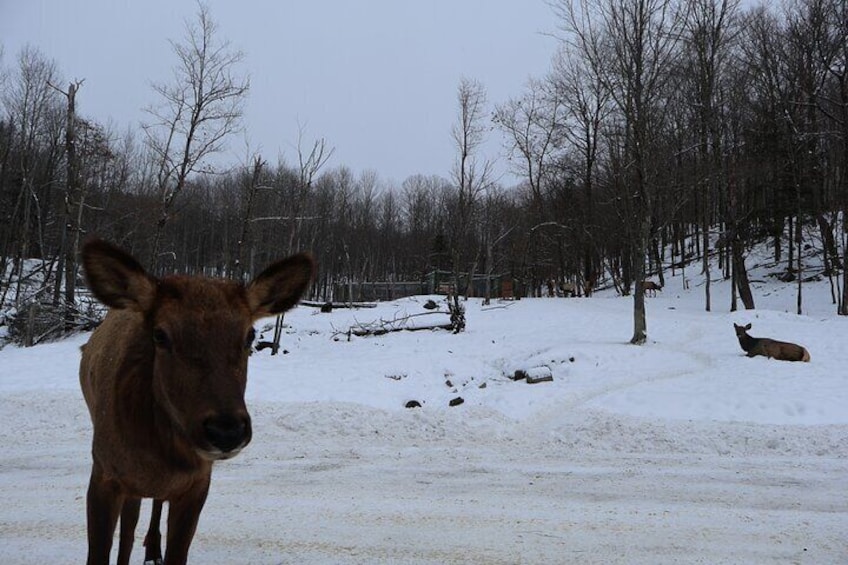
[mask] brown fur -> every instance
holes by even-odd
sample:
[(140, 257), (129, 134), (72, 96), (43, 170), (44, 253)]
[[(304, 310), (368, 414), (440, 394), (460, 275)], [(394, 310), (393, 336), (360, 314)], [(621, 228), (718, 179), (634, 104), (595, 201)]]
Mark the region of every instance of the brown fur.
[(107, 565), (119, 514), (122, 522), (117, 564), (128, 564), (142, 497), (156, 499), (148, 540), (147, 560), (160, 557), (157, 511), (161, 510), (161, 500), (169, 503), (165, 564), (184, 564), (208, 490), (213, 461), (235, 456), (251, 440), (251, 421), (244, 402), (248, 354), (255, 319), (284, 311), (295, 305), (311, 280), (314, 267), (310, 257), (300, 254), (272, 265), (246, 287), (233, 281), (177, 276), (157, 279), (147, 274), (133, 257), (103, 241), (92, 240), (83, 247), (83, 263), (90, 290), (111, 310), (84, 347), (80, 367), (80, 382), (93, 424), (92, 469), (87, 498), (89, 554), (87, 563)]
[(652, 296), (656, 296), (656, 291), (662, 291), (662, 286), (655, 282), (647, 280), (643, 282), (643, 288), (646, 294), (650, 294)]
[(759, 355), (779, 360), (790, 361), (797, 361), (810, 362), (810, 355), (807, 349), (797, 344), (775, 340), (767, 338), (758, 338), (750, 336), (747, 332), (752, 326), (750, 323), (744, 326), (734, 324), (735, 331), (741, 347), (746, 353), (748, 357), (753, 357)]

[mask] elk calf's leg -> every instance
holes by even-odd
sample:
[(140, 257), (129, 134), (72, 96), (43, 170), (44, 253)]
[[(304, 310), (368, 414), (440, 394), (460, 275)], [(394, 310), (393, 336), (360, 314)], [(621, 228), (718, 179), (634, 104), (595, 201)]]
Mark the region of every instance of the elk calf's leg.
[(160, 526), (163, 503), (161, 500), (154, 500), (151, 515), (149, 527), (144, 541), (145, 551), (145, 565), (162, 565), (161, 537)]
[(137, 498), (128, 498), (124, 501), (120, 519), (120, 529), (118, 558), (117, 565), (129, 565), (131, 552), (134, 542), (135, 529), (138, 521), (140, 510), (141, 500)]
[(87, 495), (87, 524), (89, 547), (87, 565), (109, 565), (109, 558), (112, 546), (114, 533), (123, 503), (123, 497), (115, 484), (103, 478), (96, 465), (94, 465)]
[(169, 565), (185, 565), (187, 561), (188, 551), (198, 523), (200, 514), (207, 496), (210, 482), (208, 476), (202, 481), (197, 483), (182, 496), (169, 501), (167, 537), (165, 556), (165, 563)]

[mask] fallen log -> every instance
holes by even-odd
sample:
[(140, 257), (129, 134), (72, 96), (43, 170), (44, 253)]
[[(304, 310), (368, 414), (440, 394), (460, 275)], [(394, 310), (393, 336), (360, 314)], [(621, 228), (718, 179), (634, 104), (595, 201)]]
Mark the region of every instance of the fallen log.
[(357, 323), (346, 330), (336, 331), (333, 335), (333, 339), (338, 339), (342, 335), (346, 335), (349, 341), (351, 336), (375, 336), (384, 335), (391, 332), (404, 331), (415, 331), (440, 329), (447, 330), (455, 330), (455, 324), (453, 320), (436, 323), (412, 323), (412, 319), (419, 319), (426, 316), (441, 316), (442, 320), (448, 313), (442, 312), (426, 312), (422, 313), (412, 314), (388, 320), (383, 319), (366, 323)]
[(376, 308), (378, 303), (366, 302), (339, 302), (323, 301), (301, 300), (300, 304), (307, 307), (320, 308), (325, 307), (329, 304), (332, 309), (345, 308), (352, 308), (356, 309), (363, 308)]
[(368, 336), (375, 336), (384, 335), (391, 332), (410, 331), (435, 330), (437, 329), (444, 330), (453, 330), (453, 323), (447, 323), (445, 324), (436, 324), (423, 326), (401, 327), (385, 327), (369, 328), (365, 327), (355, 328), (350, 328), (348, 333), (359, 337)]

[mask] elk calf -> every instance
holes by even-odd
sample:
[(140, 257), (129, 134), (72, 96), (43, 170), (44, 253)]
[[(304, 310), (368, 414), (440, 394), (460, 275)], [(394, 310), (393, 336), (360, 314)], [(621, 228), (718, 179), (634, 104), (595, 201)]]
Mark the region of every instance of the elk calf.
[(792, 343), (775, 340), (767, 338), (759, 338), (750, 336), (747, 332), (752, 327), (751, 322), (744, 326), (734, 324), (735, 331), (741, 347), (746, 353), (748, 357), (753, 357), (759, 355), (779, 360), (790, 361), (799, 361), (810, 362), (810, 353), (802, 346)]
[(83, 247), (82, 260), (89, 288), (98, 299), (111, 309), (83, 348), (79, 379), (93, 425), (92, 468), (87, 497), (88, 565), (108, 565), (115, 528), (121, 517), (118, 565), (128, 564), (141, 498), (153, 498), (156, 531), (148, 537), (148, 559), (159, 563), (158, 516), (163, 501), (169, 502), (165, 565), (184, 564), (209, 487), (213, 462), (235, 456), (251, 441), (251, 422), (244, 400), (248, 355), (254, 338), (253, 321), (293, 308), (311, 281), (314, 265), (309, 255), (299, 254), (272, 264), (247, 286), (233, 281), (183, 276), (169, 276), (159, 279), (148, 274), (132, 256), (101, 240), (91, 240)]
[(646, 294), (650, 294), (650, 295), (655, 297), (657, 291), (662, 291), (662, 286), (657, 283), (653, 281), (648, 280), (643, 282), (643, 288)]

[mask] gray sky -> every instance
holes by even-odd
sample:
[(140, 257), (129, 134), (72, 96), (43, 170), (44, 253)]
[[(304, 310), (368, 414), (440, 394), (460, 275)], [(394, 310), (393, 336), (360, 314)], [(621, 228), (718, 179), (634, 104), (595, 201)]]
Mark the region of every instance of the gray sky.
[[(252, 80), (244, 121), (250, 146), (274, 164), (280, 154), (293, 163), (299, 125), (304, 126), (307, 141), (323, 136), (335, 150), (330, 166), (345, 164), (357, 172), (373, 168), (384, 179), (399, 182), (414, 173), (449, 175), (455, 154), (449, 132), (457, 115), (456, 89), (462, 75), (479, 80), (487, 89), (490, 106), (520, 94), (528, 78), (546, 73), (557, 42), (547, 35), (557, 25), (545, 0), (246, 0), (240, 1), (208, 0), (212, 18), (218, 23), (220, 35), (246, 54), (244, 65)], [(182, 40), (185, 20), (194, 18), (198, 7), (190, 0), (0, 0), (0, 40), (5, 48), (4, 66), (12, 66), (21, 47), (30, 43), (55, 60), (65, 80), (86, 79), (78, 98), (80, 112), (103, 123), (111, 121), (122, 130), (143, 120), (142, 108), (157, 101), (149, 83), (168, 81), (176, 61), (167, 39)], [(229, 163), (245, 160), (245, 135), (231, 140)], [(501, 146), (500, 134), (494, 130), (485, 151), (492, 157)], [(506, 170), (504, 158), (498, 171)]]

